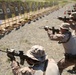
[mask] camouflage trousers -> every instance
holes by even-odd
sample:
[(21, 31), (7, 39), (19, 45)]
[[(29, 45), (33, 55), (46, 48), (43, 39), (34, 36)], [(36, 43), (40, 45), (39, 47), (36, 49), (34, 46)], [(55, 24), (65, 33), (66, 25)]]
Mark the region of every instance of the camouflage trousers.
[[(58, 67), (59, 67), (60, 73), (62, 73), (63, 70), (68, 67), (72, 65), (75, 65), (75, 67), (76, 67), (76, 58), (71, 56), (71, 57), (65, 55), (65, 58), (63, 58), (58, 62)], [(75, 69), (76, 69), (76, 68)]]

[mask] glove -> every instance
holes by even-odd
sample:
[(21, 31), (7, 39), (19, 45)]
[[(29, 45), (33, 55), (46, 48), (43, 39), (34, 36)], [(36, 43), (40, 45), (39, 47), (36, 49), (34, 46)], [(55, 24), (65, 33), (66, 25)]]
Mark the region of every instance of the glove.
[(14, 53), (15, 50), (13, 49), (9, 50), (7, 50), (7, 55), (10, 59), (10, 61), (11, 61), (15, 60)]

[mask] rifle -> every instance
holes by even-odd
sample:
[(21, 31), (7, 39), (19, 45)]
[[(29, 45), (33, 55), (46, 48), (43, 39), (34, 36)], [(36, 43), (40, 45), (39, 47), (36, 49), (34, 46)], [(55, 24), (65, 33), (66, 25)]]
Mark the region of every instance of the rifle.
[(52, 32), (52, 34), (59, 33), (60, 30), (59, 29), (55, 29), (55, 27), (49, 28), (51, 27), (45, 26), (39, 28), (41, 29), (45, 29), (46, 31), (51, 30)]
[(13, 57), (16, 56), (20, 57), (20, 64), (23, 65), (24, 64), (24, 60), (28, 58), (28, 56), (24, 55), (23, 51), (16, 52), (16, 51), (11, 52), (11, 51), (7, 49), (6, 51), (2, 50), (0, 50), (2, 52), (12, 55)]
[(65, 16), (63, 17), (59, 16), (58, 19), (65, 22), (69, 21), (70, 19)]

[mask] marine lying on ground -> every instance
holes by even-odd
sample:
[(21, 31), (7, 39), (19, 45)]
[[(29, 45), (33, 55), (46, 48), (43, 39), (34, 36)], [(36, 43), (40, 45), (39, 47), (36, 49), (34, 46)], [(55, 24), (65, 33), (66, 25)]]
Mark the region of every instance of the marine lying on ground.
[(76, 12), (76, 4), (75, 4), (71, 7), (73, 7), (71, 10), (69, 9), (65, 11), (64, 10), (64, 15), (68, 15), (68, 18), (67, 16), (61, 17), (63, 16), (58, 16), (57, 20), (58, 19), (64, 22), (66, 22), (70, 20), (69, 15), (71, 15), (72, 12)]

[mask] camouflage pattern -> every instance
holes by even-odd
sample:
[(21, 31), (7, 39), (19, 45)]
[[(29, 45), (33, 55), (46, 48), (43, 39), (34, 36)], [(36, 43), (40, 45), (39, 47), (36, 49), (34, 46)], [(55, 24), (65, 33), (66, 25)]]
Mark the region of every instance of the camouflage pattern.
[(43, 47), (39, 45), (35, 45), (31, 47), (31, 49), (26, 52), (26, 56), (27, 56), (32, 59), (35, 60), (42, 62), (46, 60), (47, 60), (47, 55), (46, 55), (44, 47)]
[(32, 71), (29, 67), (25, 67), (21, 68), (17, 61), (12, 61), (11, 65), (12, 71), (14, 75), (33, 75), (32, 72), (33, 74), (33, 69)]
[[(44, 68), (44, 63), (37, 64), (32, 67), (28, 68), (30, 67), (23, 67), (22, 69), (16, 61), (13, 61), (11, 65), (12, 67), (12, 71), (14, 75), (43, 75), (44, 70), (43, 72)], [(59, 70), (57, 64), (53, 59), (49, 59), (46, 70), (45, 75), (60, 75)]]
[(62, 23), (60, 27), (60, 28), (69, 30), (69, 25), (71, 24), (67, 23)]
[(60, 75), (59, 72), (59, 70), (56, 62), (52, 59), (48, 59), (46, 54), (45, 51), (44, 47), (43, 47), (39, 45), (35, 45), (31, 47), (31, 49), (26, 52), (26, 54), (28, 57), (29, 58), (30, 58), (30, 60), (28, 59), (26, 60), (28, 64), (31, 65), (28, 63), (29, 61), (32, 65), (32, 67), (30, 66), (31, 67), (27, 67), (21, 68), (20, 66), (16, 61), (12, 61), (11, 67), (12, 67), (13, 74), (16, 75), (45, 75), (43, 74), (48, 75)]
[[(64, 52), (65, 54), (69, 54), (70, 56), (72, 56), (72, 60), (71, 60), (71, 58), (66, 59), (64, 58), (62, 59), (58, 62), (58, 65), (60, 69), (62, 71), (64, 68), (67, 68), (68, 66), (70, 66), (70, 65), (75, 65), (76, 64), (76, 61), (75, 58), (73, 58), (73, 56), (76, 56), (76, 46), (75, 46), (76, 45), (76, 36), (71, 35), (69, 41), (65, 43), (61, 43), (63, 46), (64, 47)], [(69, 34), (68, 33), (69, 31), (66, 31), (65, 29), (68, 29), (69, 26), (68, 25), (67, 23), (62, 23), (60, 27), (62, 27), (65, 30), (65, 32), (61, 30), (60, 29), (61, 33), (53, 35), (49, 29), (47, 32), (49, 37), (51, 40), (55, 40), (55, 41), (61, 41), (61, 42), (65, 42), (69, 38)], [(65, 25), (67, 25), (66, 27)], [(70, 59), (70, 61), (69, 60)], [(70, 62), (70, 61), (72, 61)], [(64, 32), (64, 33), (63, 32)], [(66, 56), (65, 56), (66, 57)]]

